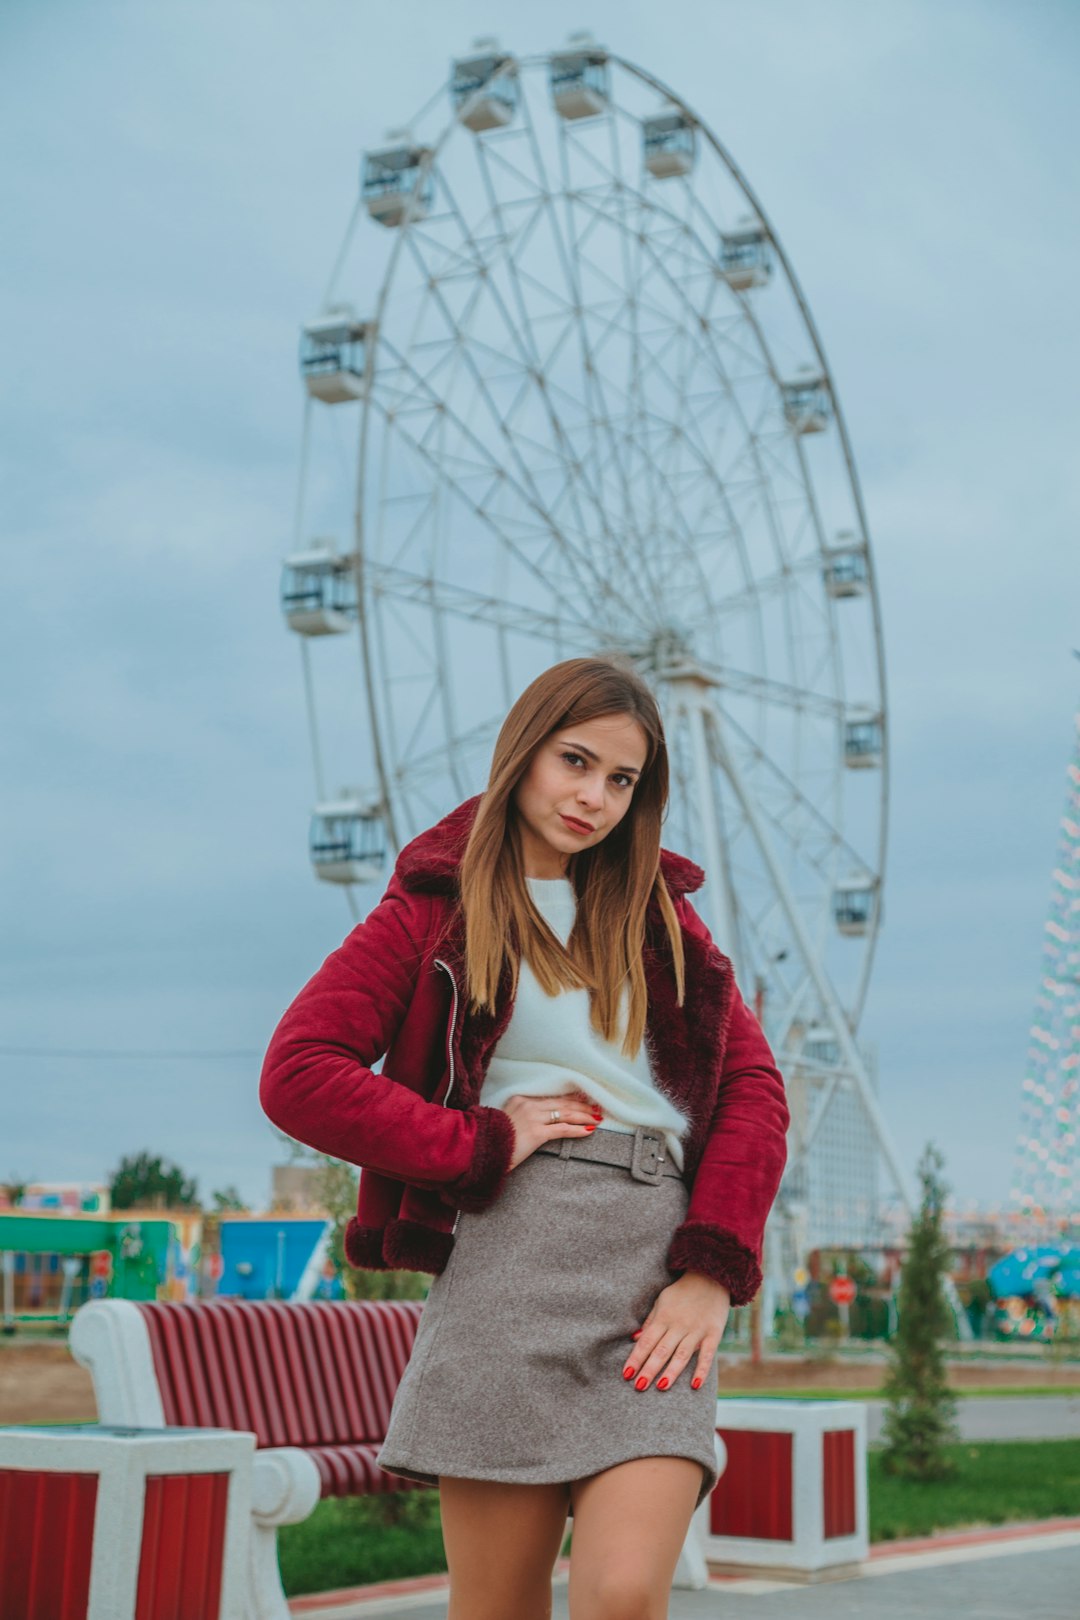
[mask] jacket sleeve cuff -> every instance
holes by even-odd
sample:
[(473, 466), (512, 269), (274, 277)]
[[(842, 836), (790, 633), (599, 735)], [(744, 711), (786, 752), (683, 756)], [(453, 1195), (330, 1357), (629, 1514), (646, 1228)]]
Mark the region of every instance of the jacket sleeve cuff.
[(761, 1268), (755, 1253), (726, 1230), (701, 1221), (688, 1221), (679, 1226), (672, 1237), (667, 1256), (667, 1266), (675, 1272), (694, 1271), (703, 1273), (729, 1290), (732, 1306), (748, 1304), (759, 1290), (762, 1280)]
[(484, 1209), (496, 1200), (503, 1189), (516, 1143), (516, 1133), (509, 1115), (501, 1108), (478, 1104), (464, 1111), (465, 1115), (474, 1117), (477, 1127), (472, 1161), (465, 1173), (453, 1181), (443, 1183), (439, 1189), (444, 1201), (464, 1211), (476, 1212)]
[(343, 1245), (346, 1258), (354, 1268), (381, 1270), (389, 1269), (382, 1256), (383, 1227), (363, 1227), (355, 1215), (348, 1222), (344, 1232)]

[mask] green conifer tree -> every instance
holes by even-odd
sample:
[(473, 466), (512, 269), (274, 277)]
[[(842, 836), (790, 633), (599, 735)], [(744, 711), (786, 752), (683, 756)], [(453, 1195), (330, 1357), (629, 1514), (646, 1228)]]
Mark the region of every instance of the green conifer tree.
[(929, 1142), (917, 1168), (922, 1191), (920, 1208), (909, 1233), (907, 1258), (903, 1267), (898, 1300), (898, 1325), (884, 1388), (887, 1404), (883, 1433), (885, 1444), (882, 1461), (885, 1472), (917, 1480), (941, 1479), (951, 1471), (944, 1447), (959, 1438), (954, 1424), (955, 1400), (948, 1387), (943, 1342), (953, 1325), (942, 1285), (951, 1256), (941, 1223), (946, 1186), (940, 1174), (945, 1160)]

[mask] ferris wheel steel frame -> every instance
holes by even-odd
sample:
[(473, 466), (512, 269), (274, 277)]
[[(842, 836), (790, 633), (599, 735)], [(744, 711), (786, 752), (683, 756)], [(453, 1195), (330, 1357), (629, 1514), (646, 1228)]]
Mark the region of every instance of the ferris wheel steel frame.
[[(658, 95), (693, 127), (765, 230), (825, 389), (865, 568), (877, 711), (882, 720), (876, 843), (871, 856), (849, 843), (839, 824), (741, 721), (714, 701), (719, 688), (754, 703), (760, 730), (771, 707), (842, 728), (852, 706), (844, 699), (836, 602), (824, 596), (824, 649), (801, 683), (768, 675), (762, 603), (778, 601), (793, 658), (802, 657), (792, 586), (818, 584), (830, 546), (802, 434), (775, 429), (775, 407), (786, 383), (752, 292), (735, 292), (722, 343), (750, 335), (764, 388), (757, 420), (747, 420), (741, 390), (752, 393), (753, 372), (731, 379), (719, 336), (629, 211), (643, 199), (623, 173), (615, 100), (590, 125), (611, 127), (611, 172), (596, 196), (570, 182), (568, 144), (578, 132), (556, 117), (560, 188), (545, 187), (535, 213), (549, 219), (573, 303), (573, 317), (549, 353), (542, 355), (506, 210), (491, 175), (489, 149), (511, 129), (469, 137), (457, 112), (425, 147), (420, 176), (437, 184), (442, 212), (422, 212), (419, 180), (396, 227), (372, 316), (357, 452), (351, 564), (371, 750), (392, 849), (403, 847), (401, 758), (388, 699), (387, 656), (373, 602), (388, 599), (428, 611), (437, 676), (430, 701), (439, 705), (445, 746), (430, 745), (408, 760), (411, 782), (450, 780), (459, 798), (477, 789), (463, 769), (469, 754), (493, 744), (499, 717), (458, 727), (447, 620), (463, 621), (495, 632), (503, 710), (514, 698), (507, 638), (535, 638), (561, 657), (598, 650), (597, 624), (561, 596), (557, 613), (428, 569), (421, 572), (375, 550), (370, 492), (389, 477), (371, 461), (379, 416), (384, 459), (394, 446), (387, 413), (398, 422), (411, 402), (432, 420), (408, 446), (429, 476), (432, 508), (450, 492), (491, 536), (500, 558), (547, 590), (550, 568), (561, 570), (587, 605), (619, 610), (632, 630), (618, 644), (654, 676), (667, 721), (682, 717), (690, 758), (681, 776), (697, 793), (695, 846), (703, 852), (714, 924), (743, 984), (769, 946), (743, 903), (730, 856), (733, 831), (746, 830), (803, 966), (771, 1023), (770, 1038), (780, 1051), (814, 998), (841, 1051), (828, 1066), (792, 1163), (809, 1158), (839, 1086), (854, 1088), (903, 1207), (911, 1209), (905, 1179), (856, 1040), (880, 928), (887, 837), (889, 741), (880, 605), (863, 499), (843, 412), (813, 316), (778, 234), (735, 160), (699, 116), (659, 78), (609, 50), (606, 62)], [(755, 575), (734, 496), (690, 418), (668, 423), (644, 397), (658, 358), (638, 341), (647, 297), (621, 298), (624, 287), (640, 287), (643, 260), (683, 316), (677, 342), (698, 345), (740, 430), (747, 488), (756, 493), (777, 564), (771, 575)], [(473, 338), (423, 371), (415, 329), (411, 348), (389, 329), (399, 269), (411, 262), (449, 328), (463, 333), (482, 295), (503, 299), (478, 235), (483, 225), (499, 249), (517, 307), (502, 306), (502, 338), (516, 346), (524, 392), (507, 407), (498, 403)], [(841, 853), (853, 871), (872, 873), (873, 904), (857, 975), (842, 1000), (823, 963), (820, 905), (816, 941), (772, 842), (782, 814), (802, 819), (798, 857), (835, 880)], [(680, 532), (679, 564), (699, 587), (709, 625), (740, 621), (755, 640), (756, 670), (710, 659), (695, 642), (704, 621), (689, 614), (666, 644), (642, 605), (664, 599), (648, 525), (632, 519), (640, 479), (627, 463), (640, 450), (650, 500)], [(598, 221), (621, 240), (624, 280), (612, 282), (616, 327), (630, 304), (631, 389), (616, 387), (632, 426), (612, 420), (597, 340), (588, 323), (579, 244)], [(696, 534), (688, 529), (672, 463), (657, 464), (655, 422), (668, 426), (725, 520), (746, 583), (714, 600)], [(525, 390), (539, 399), (560, 463), (562, 486), (550, 495), (513, 434), (512, 419)], [(652, 189), (644, 211), (710, 260), (716, 228), (688, 183), (680, 214)], [(453, 138), (472, 139), (488, 215), (474, 227), (439, 160)], [(456, 312), (447, 301), (434, 256), (447, 246), (425, 242), (425, 229), (450, 217), (461, 235), (454, 277), (475, 278), (470, 302)], [(579, 357), (584, 427), (580, 432), (563, 422), (556, 364), (572, 342)], [(464, 372), (487, 416), (480, 429), (447, 404), (450, 376)], [(302, 657), (317, 786), (326, 795), (309, 648), (303, 641)], [(538, 175), (548, 175), (527, 94), (520, 94), (516, 137), (525, 139)], [(784, 809), (767, 811), (748, 784), (736, 748), (770, 781)], [(363, 207), (358, 198), (323, 301), (333, 298)], [(508, 59), (488, 81), (547, 68), (549, 53)], [(488, 507), (494, 492), (509, 488), (520, 507), (512, 525)], [(726, 820), (716, 774), (727, 780), (743, 829)], [(781, 500), (803, 501), (797, 534), (784, 528)], [(448, 475), (448, 457), (475, 456), (471, 470)], [(779, 480), (792, 480), (792, 457), (798, 477), (794, 496), (778, 493)], [(592, 209), (593, 223), (575, 232), (574, 210)], [(498, 453), (485, 433), (493, 422), (502, 425)], [(412, 122), (419, 124), (446, 90), (444, 84)], [(826, 668), (834, 685), (831, 694), (813, 685)], [(295, 529), (300, 538), (304, 503), (302, 474)], [(801, 556), (796, 547), (807, 529), (816, 544)], [(839, 802), (845, 763), (839, 760), (833, 796)], [(464, 478), (491, 480), (476, 496)], [(304, 459), (313, 404), (305, 408)], [(621, 496), (621, 510), (611, 509), (610, 488)], [(690, 364), (683, 354), (682, 402)], [(717, 277), (717, 300), (732, 291)], [(419, 299), (416, 328), (429, 306)], [(637, 281), (627, 264), (638, 253)]]

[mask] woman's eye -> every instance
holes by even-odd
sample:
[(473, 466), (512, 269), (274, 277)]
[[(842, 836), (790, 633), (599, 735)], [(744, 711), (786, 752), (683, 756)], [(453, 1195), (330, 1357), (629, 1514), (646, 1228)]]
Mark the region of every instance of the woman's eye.
[[(572, 762), (584, 763), (582, 756), (572, 751), (563, 751), (561, 756), (565, 761)], [(628, 777), (623, 773), (614, 773), (614, 777), (621, 778), (620, 786), (628, 787), (633, 785), (632, 779)]]

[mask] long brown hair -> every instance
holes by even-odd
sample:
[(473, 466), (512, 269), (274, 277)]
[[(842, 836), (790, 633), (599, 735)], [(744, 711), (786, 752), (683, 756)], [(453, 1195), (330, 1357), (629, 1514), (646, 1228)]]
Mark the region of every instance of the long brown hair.
[[(671, 942), (679, 1005), (684, 997), (684, 966), (681, 929), (659, 864), (662, 822), (669, 789), (668, 757), (660, 712), (652, 692), (631, 663), (614, 656), (570, 658), (547, 669), (522, 692), (505, 718), (495, 745), (487, 786), (480, 799), (460, 865), (460, 893), (466, 928), (467, 997), (473, 1008), (493, 1010), (503, 963), (509, 963), (515, 995), (522, 954), (547, 995), (582, 986), (590, 990), (590, 1026), (608, 1041), (617, 1038), (622, 987), (629, 981), (627, 1020), (621, 1051), (630, 1058), (637, 1054), (646, 1029), (647, 993), (642, 957), (648, 901), (655, 895)], [(511, 795), (539, 747), (556, 731), (599, 717), (625, 713), (639, 723), (647, 738), (648, 754), (625, 816), (599, 844), (571, 855), (566, 868), (577, 897), (576, 919), (565, 949), (550, 930), (533, 902), (525, 878), (518, 817)]]

